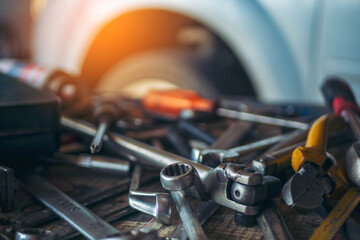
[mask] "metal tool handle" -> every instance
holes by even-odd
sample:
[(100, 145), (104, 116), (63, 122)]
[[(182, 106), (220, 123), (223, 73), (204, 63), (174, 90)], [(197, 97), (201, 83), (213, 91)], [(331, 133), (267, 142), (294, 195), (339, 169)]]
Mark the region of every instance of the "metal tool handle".
[[(155, 168), (161, 169), (166, 166), (172, 164), (176, 162), (182, 162), (190, 164), (194, 166), (202, 179), (205, 179), (210, 172), (211, 168), (200, 164), (195, 163), (187, 159), (160, 149), (124, 136), (114, 133), (112, 133), (104, 136), (104, 147), (110, 149), (111, 152), (118, 153), (122, 156), (126, 156), (130, 159), (135, 159), (142, 164), (154, 167)], [(82, 135), (87, 137), (91, 137), (95, 135), (96, 129), (93, 125), (82, 121), (76, 120), (71, 119), (66, 117), (61, 117), (61, 124), (64, 128), (68, 129), (73, 132), (76, 132)]]
[(38, 199), (42, 203), (60, 217), (69, 223), (88, 239), (95, 240), (116, 234), (120, 234), (120, 231), (77, 202), (71, 198), (41, 177), (37, 175), (26, 175), (22, 180), (24, 187)]

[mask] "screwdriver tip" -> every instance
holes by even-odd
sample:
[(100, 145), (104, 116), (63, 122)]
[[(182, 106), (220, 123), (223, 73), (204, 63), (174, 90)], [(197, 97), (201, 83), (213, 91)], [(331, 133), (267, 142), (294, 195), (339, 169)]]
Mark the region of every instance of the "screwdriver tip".
[(101, 149), (100, 145), (95, 144), (91, 144), (90, 146), (90, 150), (91, 154), (93, 154), (98, 153)]

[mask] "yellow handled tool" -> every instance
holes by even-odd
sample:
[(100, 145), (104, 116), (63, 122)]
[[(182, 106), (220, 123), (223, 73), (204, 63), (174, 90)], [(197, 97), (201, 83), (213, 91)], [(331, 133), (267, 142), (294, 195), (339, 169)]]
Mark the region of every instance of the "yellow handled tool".
[(322, 223), (315, 231), (309, 240), (331, 240), (358, 204), (360, 200), (360, 188), (350, 188)]

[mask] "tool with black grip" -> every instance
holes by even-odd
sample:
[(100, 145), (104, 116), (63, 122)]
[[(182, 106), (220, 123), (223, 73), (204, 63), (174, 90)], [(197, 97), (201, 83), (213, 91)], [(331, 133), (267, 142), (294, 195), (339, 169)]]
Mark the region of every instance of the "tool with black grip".
[(8, 75), (35, 88), (56, 94), (61, 100), (61, 105), (63, 109), (63, 113), (72, 116), (81, 116), (87, 112), (91, 105), (91, 98), (85, 82), (81, 78), (73, 76), (59, 69), (55, 69), (32, 63), (19, 61), (14, 59), (0, 59), (0, 72)]
[(309, 211), (317, 208), (322, 202), (325, 195), (335, 198), (340, 196), (349, 188), (349, 184), (343, 168), (337, 164), (335, 159), (326, 152), (328, 133), (342, 129), (344, 125), (342, 118), (335, 115), (328, 114), (321, 117), (316, 120), (312, 126), (308, 134), (305, 146), (300, 146), (293, 150), (291, 164), (296, 173), (287, 181), (282, 190), (282, 194), (286, 204), (298, 210)]
[(204, 112), (214, 115), (248, 121), (279, 126), (306, 130), (309, 127), (307, 123), (278, 118), (264, 116), (262, 115), (228, 109), (221, 106), (221, 102), (217, 101), (214, 99), (206, 99), (202, 97), (196, 92), (184, 89), (170, 89), (166, 90), (151, 90), (143, 100), (143, 104), (147, 110), (153, 113), (170, 118), (178, 118), (183, 110), (192, 110)]
[(328, 105), (330, 106), (336, 115), (342, 116), (351, 129), (356, 141), (350, 148), (347, 153), (345, 164), (348, 176), (351, 180), (354, 183), (360, 188), (360, 126), (359, 122), (360, 110), (355, 100), (355, 98), (350, 88), (344, 80), (337, 78), (331, 78), (326, 81), (323, 86), (322, 90)]
[(108, 129), (114, 124), (115, 124), (118, 119), (120, 115), (119, 98), (114, 94), (106, 94), (99, 96), (94, 96), (94, 104), (92, 116), (94, 121), (98, 126), (97, 131), (91, 143), (90, 148), (92, 154), (96, 153), (101, 150), (103, 138)]

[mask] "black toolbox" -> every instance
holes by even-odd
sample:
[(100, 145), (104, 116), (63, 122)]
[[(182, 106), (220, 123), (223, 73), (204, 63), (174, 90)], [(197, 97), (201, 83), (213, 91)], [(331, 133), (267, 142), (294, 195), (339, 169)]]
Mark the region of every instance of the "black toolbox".
[(1, 164), (7, 164), (12, 165), (22, 159), (30, 159), (35, 156), (42, 156), (50, 155), (58, 149), (60, 138), (60, 101), (56, 96), (34, 88), (16, 79), (0, 73), (0, 158)]

